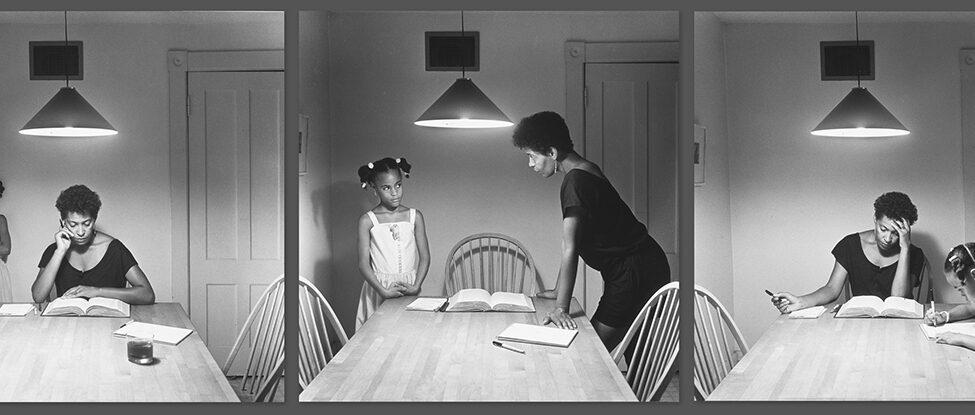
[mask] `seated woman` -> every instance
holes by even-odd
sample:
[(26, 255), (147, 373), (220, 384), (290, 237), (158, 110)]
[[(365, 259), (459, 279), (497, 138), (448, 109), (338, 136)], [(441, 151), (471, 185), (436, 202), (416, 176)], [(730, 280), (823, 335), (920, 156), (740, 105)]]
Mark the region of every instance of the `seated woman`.
[[(966, 304), (959, 305), (947, 311), (934, 312), (934, 310), (929, 309), (925, 317), (925, 323), (936, 326), (945, 324), (951, 321), (958, 321), (975, 317), (975, 257), (972, 252), (975, 248), (975, 243), (965, 243), (954, 248), (948, 253), (944, 266), (945, 277), (952, 286), (967, 300)], [(940, 343), (960, 346), (975, 350), (975, 337), (964, 334), (948, 332), (940, 335), (936, 341)]]
[(839, 241), (832, 251), (835, 261), (831, 275), (826, 285), (811, 293), (799, 297), (787, 292), (773, 294), (772, 301), (782, 314), (814, 306), (831, 303), (838, 298), (849, 280), (852, 296), (871, 295), (884, 299), (890, 296), (913, 298), (912, 289), (920, 284), (924, 258), (923, 250), (911, 244), (911, 227), (917, 220), (917, 209), (908, 196), (899, 192), (888, 192), (877, 198), (874, 203), (875, 214), (874, 229), (851, 234)]
[(60, 193), (55, 205), (61, 214), (60, 229), (54, 236), (55, 241), (44, 252), (39, 263), (39, 272), (31, 288), (34, 302), (42, 302), (48, 300), (52, 287), (56, 287), (57, 296), (66, 298), (85, 297), (105, 297), (118, 299), (130, 304), (154, 304), (154, 292), (148, 280), (131, 253), (120, 241), (95, 229), (95, 223), (102, 203), (97, 194), (84, 185), (74, 185)]

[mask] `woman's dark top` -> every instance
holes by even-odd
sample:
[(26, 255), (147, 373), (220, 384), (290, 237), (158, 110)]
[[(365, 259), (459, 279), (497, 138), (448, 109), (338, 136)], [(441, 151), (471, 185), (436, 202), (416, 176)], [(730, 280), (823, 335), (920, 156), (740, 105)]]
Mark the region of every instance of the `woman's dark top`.
[[(892, 283), (899, 261), (882, 268), (870, 262), (863, 250), (859, 234), (854, 232), (840, 240), (832, 251), (836, 261), (847, 270), (852, 296), (865, 295), (872, 295), (884, 299), (890, 296)], [(910, 248), (910, 267), (908, 275), (910, 286), (915, 287), (920, 286), (922, 269), (924, 262), (924, 255), (922, 250), (912, 244)], [(914, 296), (910, 292), (909, 297)]]
[[(138, 264), (129, 250), (118, 239), (113, 239), (109, 244), (103, 257), (98, 264), (89, 270), (84, 272), (78, 270), (71, 265), (65, 256), (60, 265), (55, 278), (55, 284), (58, 297), (62, 296), (67, 290), (80, 285), (99, 287), (125, 288), (127, 281), (125, 275), (132, 267)], [(38, 266), (40, 268), (45, 268), (50, 261), (56, 249), (56, 244), (52, 243), (44, 252)]]
[(640, 223), (612, 185), (607, 180), (581, 169), (574, 169), (567, 172), (561, 187), (561, 201), (563, 218), (576, 214), (581, 215), (585, 223), (581, 237), (580, 255), (591, 268), (601, 271), (614, 260), (631, 255), (650, 245), (651, 239), (644, 224)]

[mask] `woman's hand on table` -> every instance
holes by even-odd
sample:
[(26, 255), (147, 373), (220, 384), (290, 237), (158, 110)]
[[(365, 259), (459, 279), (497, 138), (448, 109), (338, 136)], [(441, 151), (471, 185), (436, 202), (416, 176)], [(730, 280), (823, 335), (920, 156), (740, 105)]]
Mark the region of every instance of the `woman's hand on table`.
[(80, 285), (72, 288), (66, 291), (61, 297), (67, 299), (74, 298), (87, 298), (98, 297), (99, 291), (98, 287), (84, 286)]
[(549, 299), (553, 299), (553, 300), (557, 298), (557, 294), (554, 289), (548, 289), (550, 290), (545, 290), (537, 293), (535, 297)]
[(948, 321), (948, 312), (946, 311), (935, 312), (933, 309), (929, 309), (925, 314), (924, 319), (925, 324), (933, 326), (938, 326), (946, 324)]
[(771, 301), (782, 314), (787, 314), (804, 308), (799, 298), (788, 292), (780, 292), (782, 293), (777, 293), (772, 296)]
[(551, 323), (559, 328), (566, 329), (576, 329), (577, 325), (569, 314), (565, 312), (563, 308), (557, 307), (546, 315), (541, 324), (544, 325)]

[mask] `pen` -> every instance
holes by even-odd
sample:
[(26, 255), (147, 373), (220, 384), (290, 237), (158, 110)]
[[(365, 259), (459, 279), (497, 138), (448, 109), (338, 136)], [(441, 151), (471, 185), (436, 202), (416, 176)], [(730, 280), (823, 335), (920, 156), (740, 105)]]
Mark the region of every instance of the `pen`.
[(774, 297), (774, 293), (773, 293), (770, 291), (766, 289), (765, 288), (764, 292), (770, 296)]
[(135, 322), (135, 320), (133, 319), (131, 320), (130, 320), (125, 323), (124, 323), (120, 326), (119, 327), (120, 329), (133, 322)]
[(517, 348), (504, 344), (499, 341), (495, 340), (496, 341), (492, 341), (492, 344), (498, 347), (512, 351), (522, 354), (525, 354), (525, 351), (521, 349)]

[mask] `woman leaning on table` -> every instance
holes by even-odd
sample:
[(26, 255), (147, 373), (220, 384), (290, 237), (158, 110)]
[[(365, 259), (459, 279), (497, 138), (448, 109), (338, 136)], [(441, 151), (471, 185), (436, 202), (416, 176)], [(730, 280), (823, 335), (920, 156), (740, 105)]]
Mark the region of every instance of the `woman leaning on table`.
[(39, 272), (31, 288), (34, 302), (42, 302), (47, 300), (53, 288), (56, 288), (57, 296), (67, 298), (81, 297), (85, 298), (100, 297), (116, 298), (130, 304), (153, 304), (155, 298), (153, 289), (134, 257), (121, 241), (96, 229), (95, 225), (101, 205), (100, 197), (85, 185), (74, 185), (61, 192), (55, 204), (60, 214), (60, 229), (54, 234), (54, 241), (44, 252), (39, 263)]
[[(0, 213), (0, 303), (8, 303), (13, 301), (12, 296), (12, 286), (9, 272), (6, 266), (7, 259), (11, 251), (11, 241), (6, 217)], [(0, 198), (4, 191), (3, 182), (0, 180)]]
[[(925, 316), (925, 322), (930, 325), (938, 326), (954, 321), (969, 319), (975, 316), (975, 257), (972, 252), (975, 248), (975, 243), (966, 243), (957, 246), (948, 252), (944, 266), (945, 279), (967, 300), (965, 304), (959, 305), (947, 311), (935, 312), (932, 308), (928, 310)], [(964, 334), (948, 332), (940, 335), (936, 340), (940, 343), (955, 345), (975, 350), (975, 337)]]
[(652, 294), (670, 281), (670, 269), (664, 251), (648, 233), (645, 225), (639, 222), (597, 165), (583, 158), (575, 152), (564, 119), (554, 112), (540, 112), (521, 120), (513, 133), (513, 144), (527, 154), (530, 167), (543, 177), (548, 178), (560, 172), (564, 173), (560, 194), (563, 221), (561, 262), (556, 288), (539, 293), (539, 297), (556, 299), (556, 308), (545, 317), (543, 324), (550, 322), (561, 328), (575, 329), (576, 325), (568, 313), (578, 265), (578, 257), (582, 257), (590, 267), (599, 271), (604, 281), (604, 293), (591, 320), (593, 327), (607, 349), (612, 351), (622, 339), (630, 325)]
[(899, 192), (887, 192), (874, 201), (874, 228), (848, 235), (838, 242), (832, 251), (835, 261), (831, 275), (826, 285), (809, 294), (797, 296), (787, 292), (773, 294), (772, 301), (782, 314), (835, 301), (843, 291), (845, 285), (849, 280), (852, 296), (871, 295), (884, 299), (890, 296), (913, 298), (913, 288), (920, 284), (925, 255), (921, 249), (911, 244), (911, 227), (918, 218), (916, 207), (907, 195)]

